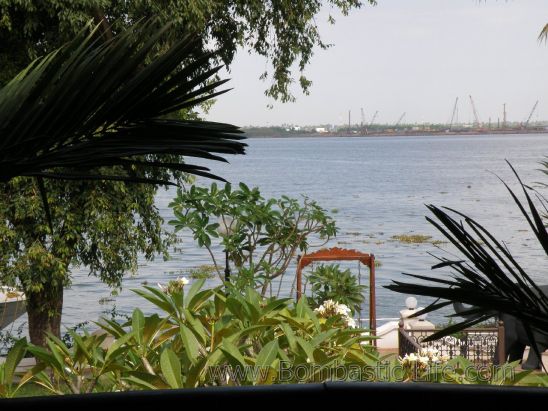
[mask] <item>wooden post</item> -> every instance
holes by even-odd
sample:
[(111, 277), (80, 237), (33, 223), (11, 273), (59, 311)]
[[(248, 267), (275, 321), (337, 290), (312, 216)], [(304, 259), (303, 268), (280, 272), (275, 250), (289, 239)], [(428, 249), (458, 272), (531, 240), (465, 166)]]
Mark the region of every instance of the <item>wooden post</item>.
[(506, 362), (505, 349), (505, 335), (504, 322), (501, 320), (499, 320), (498, 325), (498, 336), (497, 334), (498, 341), (497, 348), (498, 352), (496, 354), (498, 357), (499, 366), (501, 366)]
[[(376, 311), (375, 288), (375, 258), (373, 254), (371, 254), (370, 259), (370, 323), (371, 335), (374, 336), (376, 335)], [(373, 340), (373, 345), (376, 346), (376, 340)]]

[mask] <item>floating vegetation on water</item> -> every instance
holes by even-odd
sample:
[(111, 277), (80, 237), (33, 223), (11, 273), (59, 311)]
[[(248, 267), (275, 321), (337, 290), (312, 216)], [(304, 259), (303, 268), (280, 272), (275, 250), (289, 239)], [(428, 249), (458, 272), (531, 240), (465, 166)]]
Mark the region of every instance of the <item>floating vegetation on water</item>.
[(102, 305), (115, 301), (115, 299), (110, 297), (103, 297), (98, 300), (98, 302), (101, 306)]
[(345, 241), (338, 241), (337, 244), (342, 245), (347, 245), (352, 244), (351, 242)]
[(346, 232), (345, 235), (359, 236), (363, 234), (359, 232)]
[(415, 235), (401, 234), (399, 235), (395, 235), (390, 238), (394, 241), (398, 241), (402, 243), (411, 244), (421, 244), (428, 243), (434, 245), (438, 245), (447, 243), (447, 241), (439, 240), (433, 240), (432, 237), (433, 236), (416, 234)]
[(335, 208), (331, 210), (331, 213), (336, 214), (340, 211), (336, 208)]
[(188, 273), (188, 276), (193, 279), (203, 279), (203, 278), (207, 279), (212, 278), (215, 276), (216, 270), (215, 266), (213, 265), (204, 264), (196, 267), (191, 268)]
[(381, 240), (375, 242), (376, 245), (380, 245), (384, 244), (384, 241), (379, 241)]
[(439, 192), (439, 194), (448, 194), (448, 192), (446, 191), (443, 191)]
[(375, 260), (375, 264), (374, 264), (376, 268), (380, 267), (382, 266), (382, 262), (380, 260), (376, 259)]

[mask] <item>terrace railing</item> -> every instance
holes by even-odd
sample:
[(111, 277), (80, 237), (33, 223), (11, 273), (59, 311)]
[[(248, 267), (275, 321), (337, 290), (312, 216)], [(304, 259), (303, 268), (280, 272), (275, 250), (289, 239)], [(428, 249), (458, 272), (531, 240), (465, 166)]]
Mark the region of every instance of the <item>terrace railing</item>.
[(460, 356), (465, 357), (476, 365), (487, 366), (495, 363), (495, 358), (499, 364), (505, 363), (504, 346), (504, 325), (502, 321), (499, 321), (496, 327), (488, 327), (468, 328), (458, 333), (432, 341), (423, 341), (429, 336), (440, 329), (404, 329), (402, 322), (400, 322), (399, 333), (399, 354), (402, 358), (405, 354), (418, 353), (420, 349), (432, 348), (437, 350), (439, 356), (446, 356), (449, 358)]

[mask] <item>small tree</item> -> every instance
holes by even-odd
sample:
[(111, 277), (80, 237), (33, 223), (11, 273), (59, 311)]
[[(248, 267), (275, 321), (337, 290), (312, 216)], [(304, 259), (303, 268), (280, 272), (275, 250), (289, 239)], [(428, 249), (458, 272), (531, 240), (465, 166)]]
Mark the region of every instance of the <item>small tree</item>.
[[(205, 247), (208, 251), (219, 276), (222, 280), (221, 268), (213, 249), (213, 239), (219, 239), (238, 271), (235, 283), (245, 286), (251, 283), (265, 294), (274, 279), (280, 278), (284, 274), (297, 251), (305, 252), (310, 246), (310, 240), (315, 237), (321, 241), (320, 247), (336, 234), (335, 221), (315, 202), (305, 197), (302, 202), (285, 196), (278, 199), (272, 198), (267, 200), (262, 197), (258, 188), (251, 189), (241, 182), (238, 190), (233, 190), (231, 185), (227, 184), (221, 189), (214, 182), (209, 189), (193, 186), (188, 191), (178, 190), (176, 198), (170, 205), (176, 218), (169, 223), (175, 227), (176, 232), (183, 229), (189, 229), (200, 247)], [(218, 231), (221, 225), (225, 226), (226, 235), (221, 236)]]

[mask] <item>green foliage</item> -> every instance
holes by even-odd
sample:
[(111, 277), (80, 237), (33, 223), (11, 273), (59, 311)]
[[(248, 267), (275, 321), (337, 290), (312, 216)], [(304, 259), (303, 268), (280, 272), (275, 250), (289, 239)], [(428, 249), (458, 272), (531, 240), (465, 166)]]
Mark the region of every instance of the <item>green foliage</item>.
[[(272, 83), (265, 94), (285, 102), (294, 99), (289, 88), (297, 77), (302, 91), (307, 92), (311, 83), (302, 73), (310, 61), (315, 47), (326, 48), (330, 46), (321, 40), (316, 19), (325, 3), (318, 0), (286, 0), (274, 2), (267, 2), (260, 0), (214, 0), (198, 1), (176, 0), (165, 2), (153, 0), (129, 1), (99, 0), (46, 1), (36, 0), (0, 0), (0, 44), (5, 46), (0, 54), (0, 85), (10, 78), (37, 57), (51, 51), (72, 38), (93, 18), (97, 24), (106, 17), (114, 35), (141, 18), (157, 16), (164, 22), (173, 21), (173, 30), (171, 36), (162, 47), (181, 38), (183, 34), (192, 31), (201, 34), (203, 44), (215, 44), (223, 50), (220, 57), (226, 65), (230, 65), (238, 48), (245, 48), (267, 59), (271, 67), (269, 74), (266, 70), (261, 77), (271, 79)], [(363, 3), (375, 4), (375, 0), (328, 0), (329, 6), (345, 15), (353, 9), (361, 7)], [(333, 24), (335, 20), (329, 17), (328, 22)], [(292, 74), (296, 67), (300, 74)]]
[[(272, 281), (283, 275), (297, 251), (306, 252), (311, 238), (318, 238), (325, 242), (336, 234), (335, 222), (317, 203), (305, 197), (303, 202), (284, 196), (278, 199), (264, 199), (257, 187), (251, 189), (241, 182), (238, 189), (233, 189), (229, 183), (222, 188), (214, 183), (208, 188), (193, 186), (187, 190), (178, 190), (176, 197), (170, 205), (176, 218), (169, 223), (175, 227), (175, 232), (185, 229), (190, 230), (199, 246), (207, 249), (221, 279), (221, 267), (213, 251), (214, 241), (221, 244), (224, 249), (228, 251), (230, 260), (237, 270), (234, 276), (234, 283), (243, 289), (248, 286), (261, 287), (263, 295)], [(221, 236), (218, 231), (220, 226), (226, 227), (226, 233)]]
[[(74, 344), (71, 348), (51, 334), (47, 341), (47, 349), (20, 341), (10, 353), (6, 365), (0, 366), (0, 392), (5, 396), (12, 396), (26, 383), (37, 385), (54, 394), (100, 392), (235, 385), (252, 385), (317, 382), (335, 379), (370, 381), (407, 381), (424, 380), (435, 382), (536, 385), (547, 386), (547, 379), (529, 372), (513, 374), (514, 364), (506, 364), (502, 368), (474, 371), (473, 364), (460, 357), (448, 361), (450, 368), (438, 369), (433, 362), (419, 369), (410, 368), (406, 362), (396, 358), (391, 361), (378, 356), (365, 329), (349, 328), (339, 315), (320, 319), (303, 298), (297, 303), (289, 299), (265, 298), (251, 288), (244, 293), (225, 293), (219, 288), (202, 289), (205, 280), (198, 280), (189, 287), (185, 284), (168, 292), (150, 286), (134, 291), (160, 309), (162, 314), (146, 315), (137, 308), (125, 323), (103, 318), (98, 324), (105, 333), (97, 335), (72, 333)], [(14, 371), (25, 349), (31, 351), (40, 362), (24, 375), (17, 386), (12, 386)], [(106, 338), (113, 338), (108, 345)]]
[(360, 311), (361, 304), (365, 301), (364, 292), (367, 286), (358, 284), (358, 278), (349, 269), (341, 270), (338, 264), (325, 265), (321, 264), (316, 267), (307, 277), (311, 287), (313, 303), (317, 306), (321, 305), (325, 300), (332, 300), (345, 305), (349, 307), (353, 313)]
[[(314, 370), (328, 370), (352, 364), (372, 367), (380, 359), (362, 329), (350, 329), (338, 318), (320, 321), (303, 298), (296, 304), (288, 299), (265, 298), (249, 288), (244, 296), (238, 293), (227, 296), (218, 288), (202, 290), (204, 279), (196, 282), (186, 291), (185, 286), (166, 292), (150, 287), (134, 291), (161, 309), (165, 316), (152, 315), (146, 316), (138, 309), (134, 310), (132, 318), (123, 325), (107, 318), (98, 323), (106, 333), (102, 335), (72, 334), (74, 344), (71, 348), (51, 334), (47, 341), (48, 349), (31, 345), (27, 347), (41, 362), (24, 376), (26, 382), (31, 381), (56, 394), (143, 389), (154, 389), (228, 385), (253, 385), (297, 382), (298, 375), (289, 376), (289, 369), (298, 366), (310, 369), (306, 381), (322, 381), (322, 375)], [(115, 337), (114, 343), (108, 347), (103, 344), (107, 335)], [(282, 363), (286, 370), (285, 375), (278, 372)]]
[(190, 108), (212, 97), (213, 89), (223, 82), (213, 82), (205, 87), (201, 86), (216, 70), (205, 71), (212, 54), (200, 54), (197, 42), (188, 36), (161, 54), (153, 53), (167, 27), (158, 27), (154, 21), (148, 21), (124, 31), (106, 43), (101, 43), (95, 30), (90, 34), (82, 32), (59, 50), (37, 60), (0, 90), (0, 222), (0, 283), (19, 284), (27, 296), (31, 340), (35, 342), (42, 338), (40, 332), (49, 329), (58, 335), (62, 303), (62, 289), (70, 283), (69, 266), (85, 266), (109, 286), (120, 287), (123, 275), (137, 270), (137, 256), (140, 252), (149, 260), (159, 254), (166, 255), (173, 238), (162, 230), (162, 219), (154, 202), (157, 186), (185, 182), (187, 172), (210, 176), (204, 167), (184, 163), (181, 155), (222, 159), (213, 153), (243, 153), (243, 146), (237, 128), (226, 124), (164, 119), (165, 115), (182, 108)]
[(19, 381), (19, 383), (14, 383), (14, 379), (16, 368), (23, 358), (27, 349), (27, 344), (26, 339), (22, 338), (16, 342), (9, 352), (4, 362), (0, 364), (0, 398), (7, 398), (15, 396), (18, 390), (28, 382), (28, 378), (24, 378)]
[(90, 335), (86, 333), (83, 337), (71, 331), (71, 336), (74, 343), (73, 347), (68, 347), (64, 342), (50, 333), (47, 339), (47, 349), (39, 346), (29, 345), (28, 350), (34, 355), (38, 362), (27, 374), (35, 383), (56, 394), (63, 394), (68, 392), (73, 394), (94, 392), (99, 385), (101, 391), (110, 391), (116, 385), (114, 381), (109, 385), (111, 375), (123, 369), (118, 361), (118, 356), (112, 354), (116, 349), (116, 345), (111, 346), (108, 351), (100, 346), (108, 335)]

